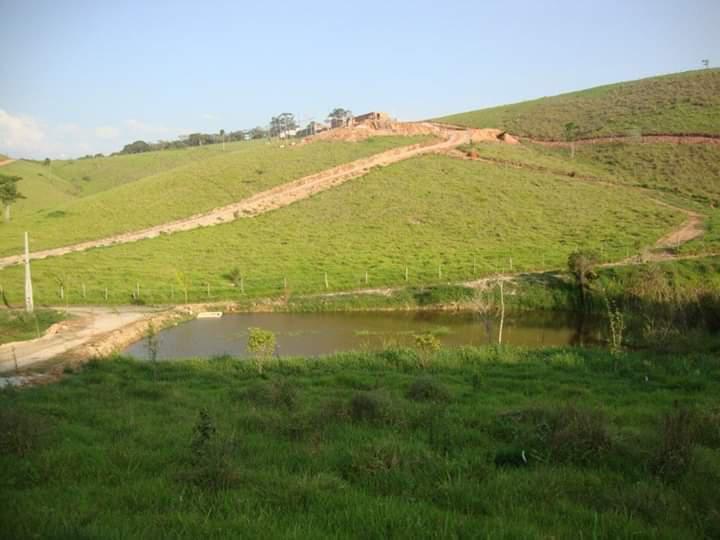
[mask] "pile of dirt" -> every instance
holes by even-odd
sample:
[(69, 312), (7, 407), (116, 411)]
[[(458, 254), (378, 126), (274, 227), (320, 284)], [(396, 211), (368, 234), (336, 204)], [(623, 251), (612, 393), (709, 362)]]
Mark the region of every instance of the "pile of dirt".
[(461, 130), (443, 125), (427, 122), (396, 122), (383, 120), (365, 122), (356, 126), (332, 129), (307, 138), (304, 142), (323, 140), (354, 142), (361, 141), (371, 137), (399, 135), (404, 136), (431, 135), (448, 140), (451, 135), (462, 131), (469, 134), (472, 142), (502, 142), (510, 144), (517, 144), (518, 140), (504, 131), (497, 129), (471, 129)]

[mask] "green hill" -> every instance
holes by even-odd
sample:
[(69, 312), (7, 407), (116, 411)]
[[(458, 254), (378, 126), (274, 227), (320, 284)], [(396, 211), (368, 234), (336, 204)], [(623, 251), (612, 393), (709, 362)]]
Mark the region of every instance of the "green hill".
[[(71, 201), (76, 198), (72, 184), (66, 180), (50, 172), (49, 168), (35, 162), (20, 160), (4, 166), (0, 170), (0, 174), (18, 176), (22, 179), (18, 184), (18, 190), (25, 198), (17, 201), (12, 208), (13, 220), (19, 220), (23, 216), (40, 211), (47, 211)], [(0, 228), (0, 234), (6, 232), (9, 226), (3, 224)]]
[[(292, 292), (325, 291), (325, 275), (330, 289), (347, 289), (365, 286), (366, 271), (370, 286), (436, 283), (467, 279), (500, 271), (564, 267), (568, 254), (578, 247), (592, 247), (611, 260), (622, 258), (650, 244), (684, 219), (685, 215), (657, 204), (637, 190), (620, 185), (613, 187), (553, 173), (460, 160), (445, 156), (424, 156), (372, 171), (368, 175), (289, 206), (259, 216), (209, 228), (35, 262), (33, 268), (37, 295), (41, 302), (57, 302), (57, 280), (63, 280), (71, 302), (104, 302), (105, 287), (109, 288), (109, 302), (126, 303), (138, 283), (147, 302), (181, 301), (180, 289), (188, 286), (190, 300), (206, 300), (209, 285), (211, 298), (242, 298), (241, 292), (223, 276), (237, 266), (244, 278), (244, 292), (252, 297), (283, 293), (284, 279)], [(22, 284), (22, 268), (16, 267), (0, 271), (8, 295), (15, 301)], [(81, 285), (86, 284), (87, 298), (80, 298)]]
[(445, 116), (435, 120), (470, 127), (504, 129), (516, 135), (549, 140), (563, 140), (565, 123), (574, 122), (580, 129), (582, 138), (633, 133), (687, 133), (720, 134), (720, 69), (706, 69), (602, 86), (590, 89), (508, 105)]
[(257, 143), (239, 142), (227, 143), (224, 152), (220, 143), (190, 148), (157, 151), (134, 154), (72, 160), (54, 161), (53, 166), (53, 173), (72, 183), (81, 196), (100, 192), (145, 177), (157, 174), (189, 164), (203, 161), (222, 154), (243, 151)]
[[(207, 159), (179, 158), (174, 161), (163, 161), (163, 156), (122, 156), (129, 159), (104, 158), (102, 166), (110, 170), (112, 178), (126, 181), (116, 187), (82, 197), (65, 195), (57, 200), (64, 201), (49, 208), (45, 200), (29, 198), (27, 202), (33, 209), (46, 211), (22, 215), (0, 229), (0, 253), (6, 255), (20, 252), (23, 231), (32, 231), (34, 249), (60, 246), (143, 228), (182, 218), (240, 200), (252, 194), (334, 166), (400, 146), (408, 145), (427, 139), (423, 137), (378, 137), (359, 142), (322, 142), (292, 147), (263, 141), (238, 143), (233, 152), (206, 152)], [(132, 181), (149, 158), (166, 167), (186, 159), (186, 164)], [(21, 191), (36, 184), (35, 168), (49, 169), (40, 165), (22, 163), (29, 172), (21, 176), (30, 180), (18, 184)], [(78, 164), (71, 165), (53, 166), (53, 172), (59, 168), (61, 174)], [(63, 179), (64, 185), (70, 192), (75, 184), (72, 180)], [(184, 150), (192, 155), (194, 150)]]

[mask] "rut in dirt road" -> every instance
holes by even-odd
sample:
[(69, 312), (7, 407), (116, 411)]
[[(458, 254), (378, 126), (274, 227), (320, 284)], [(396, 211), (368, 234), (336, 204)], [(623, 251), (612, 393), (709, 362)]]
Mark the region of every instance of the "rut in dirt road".
[[(441, 152), (468, 142), (471, 137), (470, 131), (437, 132), (445, 136), (444, 141), (419, 144), (394, 149), (329, 169), (261, 192), (235, 203), (200, 214), (137, 231), (120, 234), (67, 246), (37, 251), (30, 254), (32, 260), (54, 257), (95, 248), (128, 243), (174, 233), (230, 222), (240, 218), (254, 216), (286, 206), (366, 174), (372, 167), (385, 166), (425, 154)], [(21, 263), (25, 257), (21, 255), (0, 258), (0, 269)]]

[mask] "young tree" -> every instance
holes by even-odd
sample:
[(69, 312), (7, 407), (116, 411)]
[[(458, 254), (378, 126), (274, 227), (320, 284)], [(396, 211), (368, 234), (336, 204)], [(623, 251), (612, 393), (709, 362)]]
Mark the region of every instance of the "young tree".
[(579, 290), (582, 306), (586, 307), (586, 294), (589, 290), (591, 281), (598, 277), (594, 269), (600, 261), (600, 257), (596, 252), (588, 250), (579, 250), (570, 254), (568, 261), (568, 268), (574, 277)]
[(578, 134), (579, 128), (574, 122), (569, 122), (564, 125), (564, 132), (566, 141), (570, 143), (571, 153), (571, 159), (575, 159), (575, 142), (577, 138)]
[(276, 336), (272, 331), (261, 329), (262, 328), (250, 327), (247, 345), (248, 350), (253, 356), (259, 373), (262, 374), (264, 365), (272, 356), (275, 350), (276, 342)]
[(0, 200), (4, 205), (5, 210), (4, 214), (6, 223), (10, 221), (10, 206), (19, 199), (23, 199), (25, 198), (17, 189), (17, 184), (21, 179), (21, 177), (15, 176), (0, 175)]

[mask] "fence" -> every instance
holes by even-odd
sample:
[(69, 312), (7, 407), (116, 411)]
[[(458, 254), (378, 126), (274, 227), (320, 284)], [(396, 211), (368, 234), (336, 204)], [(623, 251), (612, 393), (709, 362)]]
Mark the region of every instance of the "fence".
[[(324, 270), (320, 262), (314, 270), (289, 269), (285, 271), (279, 269), (270, 274), (240, 273), (236, 275), (219, 270), (213, 274), (187, 273), (186, 278), (180, 279), (174, 274), (163, 275), (158, 273), (132, 274), (121, 280), (114, 271), (103, 277), (102, 272), (78, 271), (77, 275), (67, 275), (61, 280), (40, 275), (35, 278), (34, 290), (36, 302), (45, 305), (84, 304), (112, 305), (134, 303), (142, 304), (193, 303), (226, 300), (235, 301), (254, 298), (317, 293), (369, 288), (397, 287), (459, 283), (503, 273), (559, 270), (566, 267), (567, 253), (558, 252), (547, 254), (538, 252), (495, 253), (451, 259), (415, 261), (411, 263), (385, 262), (364, 265), (356, 260), (346, 267), (329, 267)], [(0, 283), (0, 296), (15, 306), (22, 305), (24, 294), (21, 272), (17, 272), (15, 280)], [(603, 261), (622, 259), (636, 253), (628, 247), (616, 246), (604, 246), (599, 252)]]

